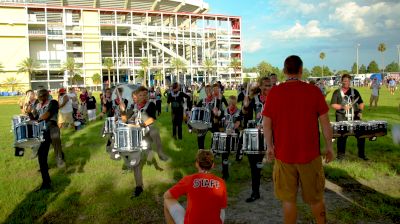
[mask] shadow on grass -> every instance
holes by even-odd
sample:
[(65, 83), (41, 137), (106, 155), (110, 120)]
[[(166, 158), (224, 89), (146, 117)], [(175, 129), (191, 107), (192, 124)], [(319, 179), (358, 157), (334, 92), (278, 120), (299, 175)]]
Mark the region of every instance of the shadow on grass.
[[(23, 201), (21, 201), (3, 223), (37, 223), (35, 222), (53, 223), (54, 216), (40, 221), (42, 216), (46, 213), (48, 205), (57, 200), (60, 194), (64, 192), (66, 188), (70, 185), (71, 181), (69, 176), (77, 171), (79, 172), (83, 172), (84, 167), (96, 147), (87, 147), (80, 150), (76, 150), (76, 147), (84, 143), (87, 145), (97, 144), (96, 139), (99, 138), (99, 131), (101, 127), (101, 123), (96, 123), (78, 132), (68, 133), (69, 135), (62, 134), (62, 142), (72, 141), (72, 145), (63, 149), (66, 159), (67, 170), (58, 170), (55, 174), (51, 175), (52, 183), (52, 189), (47, 191), (33, 191), (28, 194)], [(64, 212), (60, 217), (69, 217), (65, 221), (70, 220), (76, 212), (73, 208), (77, 206), (68, 202), (75, 201), (80, 198), (80, 192), (73, 192), (64, 199), (65, 205), (68, 211)], [(55, 167), (55, 161), (50, 157), (48, 158), (49, 167)], [(56, 216), (60, 216), (61, 213)]]
[[(341, 192), (351, 203), (350, 207), (341, 206), (334, 212), (339, 220), (344, 218), (345, 223), (359, 223), (359, 219), (368, 220), (389, 219), (394, 223), (400, 223), (400, 199), (383, 194), (369, 187), (362, 184), (348, 174), (346, 170), (325, 166), (325, 170), (326, 178), (328, 179), (342, 188)], [(348, 218), (346, 218), (346, 213)]]

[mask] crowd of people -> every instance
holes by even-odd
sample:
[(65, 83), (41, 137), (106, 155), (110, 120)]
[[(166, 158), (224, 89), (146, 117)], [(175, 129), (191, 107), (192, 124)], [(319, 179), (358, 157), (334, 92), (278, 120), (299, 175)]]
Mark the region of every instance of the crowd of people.
[[(322, 162), (324, 156), (326, 164), (334, 159), (331, 127), (328, 113), (329, 107), (325, 100), (325, 94), (318, 84), (301, 82), (303, 63), (299, 56), (291, 55), (284, 61), (285, 82), (279, 83), (275, 74), (260, 78), (257, 84), (245, 83), (239, 86), (237, 96), (224, 97), (225, 90), (221, 82), (188, 87), (175, 82), (163, 95), (160, 88), (140, 86), (131, 92), (131, 98), (124, 98), (124, 89), (117, 86), (113, 89), (107, 88), (100, 96), (100, 108), (98, 108), (96, 98), (84, 88), (78, 96), (74, 88), (59, 89), (58, 101), (53, 99), (46, 89), (38, 90), (36, 99), (34, 91), (27, 91), (27, 96), (21, 105), (21, 111), (32, 119), (45, 122), (44, 140), (37, 149), (37, 153), (43, 182), (39, 190), (49, 189), (51, 185), (47, 161), (50, 144), (54, 146), (58, 167), (66, 167), (60, 139), (60, 128), (73, 127), (75, 122), (93, 121), (97, 118), (113, 118), (128, 126), (145, 130), (144, 138), (149, 144), (145, 153), (121, 154), (125, 166), (133, 170), (136, 185), (132, 197), (139, 197), (144, 190), (142, 170), (146, 160), (153, 157), (153, 150), (161, 160), (166, 161), (170, 158), (165, 154), (158, 129), (155, 124), (162, 113), (162, 100), (164, 95), (168, 103), (165, 111), (171, 113), (171, 137), (178, 141), (183, 139), (182, 127), (186, 122), (189, 132), (197, 137), (198, 150), (195, 165), (199, 173), (186, 176), (164, 194), (164, 212), (167, 223), (223, 223), (227, 204), (227, 195), (225, 181), (230, 178), (229, 165), (230, 155), (234, 155), (234, 160), (239, 161), (243, 160), (242, 139), (243, 131), (247, 128), (253, 128), (264, 134), (258, 153), (247, 155), (251, 172), (252, 191), (246, 202), (250, 203), (260, 199), (261, 168), (266, 161), (274, 161), (273, 177), (275, 196), (282, 201), (285, 223), (295, 223), (297, 216), (296, 200), (299, 189), (305, 202), (309, 204), (317, 223), (326, 223), (326, 217), (324, 199), (324, 188), (325, 180)], [(336, 112), (336, 121), (347, 120), (345, 112), (348, 108), (344, 101), (345, 96), (351, 98), (354, 105), (354, 120), (361, 120), (364, 107), (364, 103), (358, 91), (350, 86), (351, 77), (346, 74), (341, 77), (341, 87), (333, 92), (330, 106)], [(226, 144), (225, 152), (206, 150), (214, 147), (205, 145), (205, 141), (208, 131), (212, 134), (225, 133), (232, 137)], [(192, 108), (203, 108), (210, 112), (210, 126), (202, 130), (190, 123)], [(345, 156), (346, 143), (347, 137), (339, 137), (337, 143), (337, 159), (342, 160)], [(215, 165), (214, 154), (221, 155), (222, 179), (210, 172)], [(371, 85), (372, 93), (370, 103), (377, 106), (380, 84), (373, 80)], [(365, 138), (357, 138), (358, 156), (364, 160), (368, 160), (365, 154)], [(106, 150), (112, 158), (116, 158), (115, 145), (115, 138), (108, 136)], [(320, 151), (319, 126), (321, 128), (325, 143), (325, 149)], [(177, 201), (181, 195), (186, 195), (188, 202), (186, 209)], [(16, 147), (16, 152), (24, 150)], [(154, 151), (151, 144), (155, 145)]]

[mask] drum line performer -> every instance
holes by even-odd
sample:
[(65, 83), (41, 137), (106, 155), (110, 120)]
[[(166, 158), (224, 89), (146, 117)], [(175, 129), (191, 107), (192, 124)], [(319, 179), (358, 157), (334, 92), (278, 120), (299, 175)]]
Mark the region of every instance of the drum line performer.
[(168, 97), (167, 104), (171, 104), (172, 125), (173, 127), (173, 137), (176, 139), (182, 140), (182, 127), (184, 111), (184, 98), (185, 98), (190, 101), (190, 97), (186, 94), (180, 91), (180, 85), (177, 83), (173, 83), (171, 93), (168, 94)]
[[(210, 129), (208, 129), (212, 132), (210, 133), (219, 132), (221, 121), (220, 123), (223, 113), (221, 100), (219, 97), (219, 89), (218, 85), (215, 84), (213, 88), (216, 89), (216, 90), (218, 94), (213, 94), (213, 92), (210, 85), (206, 85), (205, 87), (206, 97), (198, 102), (197, 107), (202, 107), (210, 109), (211, 117), (210, 121), (212, 125)], [(205, 138), (208, 130), (207, 129), (205, 130), (198, 130), (197, 133), (198, 149), (204, 149)]]
[[(331, 101), (331, 107), (336, 110), (336, 121), (358, 120), (362, 120), (362, 114), (364, 107), (364, 103), (360, 94), (358, 91), (350, 86), (351, 78), (350, 74), (345, 74), (341, 76), (342, 87), (334, 91)], [(345, 155), (347, 136), (342, 136), (337, 139), (337, 159), (341, 160), (344, 159)], [(358, 157), (364, 160), (368, 160), (365, 154), (365, 138), (360, 138), (356, 136), (357, 142), (358, 153)], [(346, 99), (351, 99), (347, 101)]]
[[(259, 87), (261, 91), (256, 95), (249, 101), (249, 97), (245, 96), (243, 104), (243, 114), (251, 114), (252, 118), (254, 113), (256, 118), (255, 121), (257, 129), (262, 129), (262, 117), (263, 119), (262, 113), (267, 95), (272, 86), (271, 81), (269, 77), (262, 77), (259, 81)], [(252, 187), (252, 192), (250, 197), (246, 199), (246, 202), (250, 203), (260, 198), (260, 194), (259, 190), (260, 186), (262, 161), (265, 154), (247, 154), (251, 171)], [(259, 149), (260, 151), (263, 149)]]
[[(156, 143), (158, 151), (159, 158), (162, 160), (167, 160), (168, 158), (163, 152), (160, 138), (158, 130), (153, 124), (156, 119), (156, 105), (152, 101), (148, 100), (148, 89), (143, 86), (141, 86), (131, 94), (134, 101), (134, 103), (127, 111), (125, 103), (119, 104), (121, 114), (121, 118), (122, 122), (135, 125), (138, 125), (146, 130), (146, 133), (144, 137), (148, 143), (149, 154), (150, 153), (151, 147), (152, 142)], [(124, 155), (123, 157), (126, 165), (133, 168), (134, 175), (136, 186), (132, 196), (137, 197), (143, 192), (143, 180), (142, 171), (145, 161), (142, 157), (145, 155), (140, 152), (134, 152), (129, 155)], [(130, 162), (133, 158), (137, 161), (135, 165), (130, 165)]]
[[(228, 160), (230, 152), (233, 150), (232, 138), (229, 138), (229, 137), (232, 133), (236, 133), (237, 135), (237, 147), (236, 156), (237, 154), (236, 159), (239, 160), (238, 156), (239, 156), (240, 153), (239, 140), (240, 127), (243, 115), (242, 114), (241, 110), (236, 106), (237, 102), (237, 100), (236, 96), (230, 96), (228, 106), (223, 113), (222, 124), (223, 122), (223, 128), (225, 132), (228, 136), (229, 141), (229, 147), (226, 151), (229, 153), (222, 153), (221, 157), (222, 159), (222, 171), (223, 179), (226, 180), (229, 178), (229, 162)], [(228, 146), (228, 140), (226, 146), (227, 148)]]
[(48, 91), (46, 89), (42, 89), (38, 91), (38, 98), (39, 102), (36, 108), (33, 112), (34, 117), (40, 122), (45, 121), (45, 128), (43, 132), (44, 142), (41, 143), (38, 150), (38, 159), (43, 182), (39, 190), (49, 189), (51, 186), (51, 181), (50, 176), (48, 170), (48, 155), (50, 144), (53, 144), (55, 151), (57, 162), (57, 166), (60, 168), (65, 167), (64, 156), (61, 146), (60, 134), (60, 130), (57, 124), (57, 118), (59, 106), (57, 100), (50, 100)]

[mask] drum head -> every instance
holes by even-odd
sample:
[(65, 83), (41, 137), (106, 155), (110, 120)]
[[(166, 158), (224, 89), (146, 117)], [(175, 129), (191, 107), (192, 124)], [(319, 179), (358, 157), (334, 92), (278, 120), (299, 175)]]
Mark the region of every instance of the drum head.
[(128, 100), (128, 103), (127, 108), (128, 108), (133, 104), (132, 93), (134, 91), (140, 86), (138, 85), (126, 84), (122, 84), (117, 86), (112, 90), (112, 97), (111, 95), (112, 100), (113, 100), (117, 99), (118, 95), (116, 91), (118, 90), (116, 89), (122, 89), (123, 92), (122, 93), (121, 97)]

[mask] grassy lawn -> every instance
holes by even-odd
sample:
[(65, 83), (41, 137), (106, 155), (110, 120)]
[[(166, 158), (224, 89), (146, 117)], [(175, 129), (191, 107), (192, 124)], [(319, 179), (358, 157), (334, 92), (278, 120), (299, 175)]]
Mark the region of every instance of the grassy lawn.
[[(143, 172), (145, 188), (143, 195), (133, 200), (129, 198), (135, 186), (132, 172), (122, 172), (122, 162), (110, 160), (105, 151), (106, 139), (101, 137), (102, 121), (93, 122), (80, 131), (62, 130), (63, 149), (66, 155), (67, 170), (57, 170), (52, 149), (49, 158), (50, 172), (53, 184), (53, 191), (37, 193), (32, 191), (39, 186), (41, 181), (37, 160), (30, 160), (31, 151), (27, 150), (24, 157), (14, 157), (13, 136), (10, 130), (11, 116), (19, 113), (15, 97), (1, 97), (0, 105), (0, 142), (0, 222), (9, 223), (163, 223), (162, 202), (162, 193), (183, 176), (195, 172), (194, 159), (197, 149), (196, 134), (189, 134), (184, 124), (184, 141), (175, 141), (171, 136), (171, 113), (166, 113), (164, 103), (162, 115), (157, 119), (165, 152), (172, 158), (168, 162), (156, 161), (145, 166)], [(358, 159), (355, 138), (349, 138), (346, 153), (347, 159), (341, 163), (336, 161), (325, 166), (326, 176), (329, 181), (340, 187), (340, 192), (335, 192), (350, 198), (350, 206), (339, 208), (327, 214), (332, 223), (357, 223), (382, 218), (396, 223), (400, 223), (400, 147), (393, 144), (390, 130), (388, 135), (373, 142), (366, 142), (366, 153), (371, 161), (365, 162)], [(364, 115), (364, 120), (385, 120), (389, 122), (389, 129), (395, 124), (400, 124), (399, 107), (400, 99), (399, 94), (391, 97), (385, 87), (382, 91), (378, 109), (369, 111), (367, 106)], [(230, 169), (231, 177), (227, 184), (229, 197), (235, 197), (250, 182), (250, 173), (246, 156), (241, 163), (232, 161)], [(300, 209), (301, 220), (308, 223), (310, 219), (309, 209)], [(263, 176), (267, 179), (271, 178), (272, 164), (263, 167)], [(365, 102), (369, 101), (370, 89), (359, 88)], [(210, 134), (205, 144), (210, 146)], [(226, 95), (237, 94), (233, 91), (228, 91)], [(219, 176), (220, 172), (217, 167), (214, 171)], [(331, 93), (326, 97), (330, 102)], [(335, 112), (331, 111), (332, 119)]]

